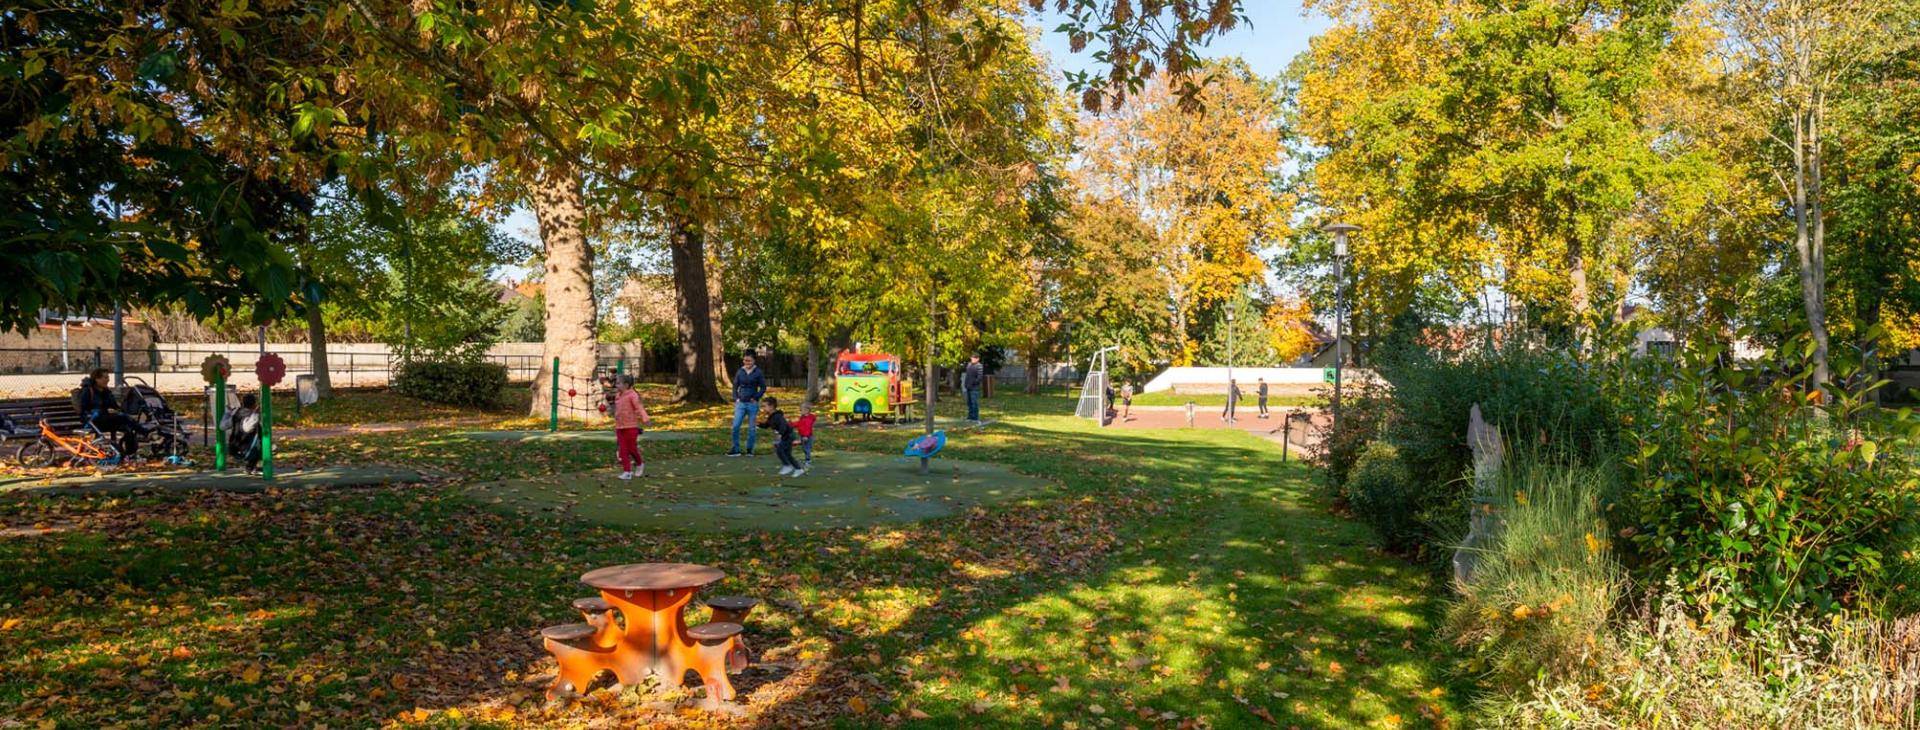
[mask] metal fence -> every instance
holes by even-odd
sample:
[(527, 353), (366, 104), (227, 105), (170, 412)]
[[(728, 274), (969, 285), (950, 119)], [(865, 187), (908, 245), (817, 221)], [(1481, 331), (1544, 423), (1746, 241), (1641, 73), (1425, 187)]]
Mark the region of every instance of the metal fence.
[[(47, 348), (0, 348), (0, 375), (42, 375), (83, 374), (97, 368), (113, 368), (114, 353), (108, 348), (76, 349)], [(223, 355), (238, 366), (251, 363), (262, 353), (259, 348), (210, 348), (205, 346), (171, 344), (122, 351), (122, 367), (129, 374), (197, 373), (206, 357), (215, 354)], [(360, 382), (383, 383), (389, 380), (399, 362), (398, 357), (390, 352), (361, 352), (349, 350), (327, 352), (326, 362), (331, 381), (351, 388)], [(510, 381), (530, 382), (540, 371), (542, 356), (536, 354), (490, 353), (481, 359), (505, 366)], [(312, 350), (269, 347), (266, 351), (280, 356), (286, 362), (287, 372), (297, 374), (313, 372)]]

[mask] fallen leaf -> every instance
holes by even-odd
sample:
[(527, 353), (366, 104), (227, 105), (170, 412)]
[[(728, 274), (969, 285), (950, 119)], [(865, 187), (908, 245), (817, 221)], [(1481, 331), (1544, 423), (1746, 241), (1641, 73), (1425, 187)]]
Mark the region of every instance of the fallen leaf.
[(867, 704), (865, 700), (856, 696), (848, 698), (847, 703), (854, 713), (859, 714), (864, 714), (867, 709)]

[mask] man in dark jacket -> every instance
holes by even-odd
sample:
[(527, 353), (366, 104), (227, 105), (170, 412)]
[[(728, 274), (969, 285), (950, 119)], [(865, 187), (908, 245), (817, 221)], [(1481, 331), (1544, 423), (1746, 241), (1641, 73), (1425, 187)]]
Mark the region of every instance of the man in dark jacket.
[(731, 457), (741, 455), (740, 440), (743, 423), (747, 434), (746, 454), (751, 456), (757, 442), (757, 430), (755, 426), (759, 414), (761, 398), (765, 395), (767, 386), (764, 372), (757, 368), (754, 354), (748, 353), (743, 356), (743, 364), (733, 377), (733, 389), (734, 411), (731, 429), (732, 446), (727, 455)]
[(77, 404), (83, 418), (102, 433), (120, 432), (120, 451), (123, 458), (132, 457), (137, 454), (140, 440), (148, 429), (127, 416), (109, 386), (109, 371), (104, 368), (97, 368), (91, 372), (80, 388)]
[(977, 353), (970, 356), (970, 362), (966, 366), (963, 374), (962, 383), (966, 396), (968, 420), (976, 422), (980, 422), (979, 407), (980, 393), (984, 379), (984, 371), (980, 357)]

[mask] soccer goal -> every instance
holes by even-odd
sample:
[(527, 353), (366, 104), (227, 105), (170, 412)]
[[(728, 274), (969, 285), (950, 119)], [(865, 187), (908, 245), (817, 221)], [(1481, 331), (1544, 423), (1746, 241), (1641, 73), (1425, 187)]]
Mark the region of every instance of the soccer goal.
[(1107, 353), (1117, 349), (1117, 347), (1107, 347), (1098, 351), (1092, 356), (1087, 374), (1083, 381), (1082, 391), (1076, 409), (1076, 416), (1093, 419), (1100, 423), (1107, 406), (1108, 377), (1107, 372)]

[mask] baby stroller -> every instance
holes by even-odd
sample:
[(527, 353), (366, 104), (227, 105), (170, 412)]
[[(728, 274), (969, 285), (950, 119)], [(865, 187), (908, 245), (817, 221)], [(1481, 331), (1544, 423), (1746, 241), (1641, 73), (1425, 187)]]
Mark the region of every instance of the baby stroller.
[(191, 447), (191, 433), (184, 420), (169, 406), (161, 394), (142, 379), (135, 376), (128, 376), (126, 391), (121, 401), (128, 416), (137, 419), (149, 430), (148, 440), (144, 445), (151, 457), (164, 460), (171, 464), (191, 464), (186, 455)]
[(249, 475), (257, 470), (262, 459), (261, 436), (261, 418), (257, 405), (257, 397), (250, 393), (242, 396), (240, 407), (232, 410), (223, 416), (227, 440), (226, 449), (229, 457), (243, 465)]

